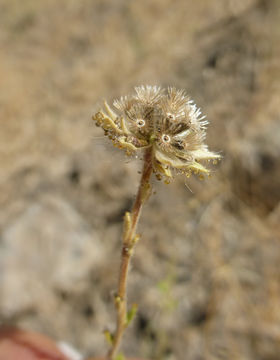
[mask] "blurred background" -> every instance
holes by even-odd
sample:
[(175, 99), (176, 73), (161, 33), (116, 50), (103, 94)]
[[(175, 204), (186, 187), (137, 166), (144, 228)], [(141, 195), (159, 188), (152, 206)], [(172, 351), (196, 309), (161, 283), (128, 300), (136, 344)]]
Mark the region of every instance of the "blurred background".
[(107, 347), (102, 332), (107, 327), (113, 330), (115, 317), (112, 295), (116, 288), (123, 214), (132, 204), (139, 179), (139, 161), (127, 158), (109, 142), (91, 120), (92, 113), (98, 110), (104, 98), (109, 101), (131, 92), (134, 86), (146, 84), (184, 88), (201, 108), (210, 121), (207, 142), (211, 150), (223, 152), (223, 160), (214, 170), (212, 178), (206, 180), (178, 178), (169, 185), (154, 180), (154, 193), (146, 207), (139, 228), (142, 237), (134, 256), (129, 287), (129, 302), (138, 302), (139, 312), (125, 338), (123, 349), (127, 355), (136, 355), (155, 360), (210, 360), (214, 359), (277, 360), (280, 353), (280, 156), (280, 82), (280, 0), (148, 0), (136, 1), (114, 0), (0, 0), (0, 290), (0, 323), (38, 331), (73, 345), (86, 356), (103, 355)]

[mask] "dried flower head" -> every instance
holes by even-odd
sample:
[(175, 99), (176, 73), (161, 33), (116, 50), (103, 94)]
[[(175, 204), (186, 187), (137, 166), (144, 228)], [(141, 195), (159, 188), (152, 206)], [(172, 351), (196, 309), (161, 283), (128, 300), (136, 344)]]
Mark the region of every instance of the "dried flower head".
[(175, 172), (185, 174), (189, 177), (192, 172), (201, 174), (204, 173), (208, 174), (210, 170), (200, 163), (204, 160), (213, 160), (214, 164), (220, 158), (219, 154), (209, 151), (207, 146), (204, 142), (206, 135), (206, 126), (208, 122), (194, 103), (185, 93), (184, 90), (177, 90), (172, 87), (164, 90), (156, 86), (143, 86), (135, 88), (135, 94), (123, 97), (113, 102), (113, 105), (117, 112), (113, 111), (106, 101), (104, 104), (105, 111), (101, 110), (92, 117), (97, 126), (101, 126), (109, 138), (113, 141), (115, 145), (126, 150), (127, 154), (130, 155), (150, 147), (153, 152), (153, 169), (159, 179), (163, 176), (167, 179), (171, 178)]

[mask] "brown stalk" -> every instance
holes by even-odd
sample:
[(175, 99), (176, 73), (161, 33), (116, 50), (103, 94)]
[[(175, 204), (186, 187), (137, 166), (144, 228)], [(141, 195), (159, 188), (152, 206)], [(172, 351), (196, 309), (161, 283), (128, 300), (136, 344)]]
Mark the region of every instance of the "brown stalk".
[(151, 190), (150, 179), (153, 167), (152, 166), (152, 146), (145, 151), (143, 162), (144, 161), (141, 179), (140, 182), (136, 198), (130, 213), (126, 213), (124, 221), (124, 229), (122, 243), (121, 262), (118, 285), (118, 291), (115, 297), (115, 303), (117, 314), (117, 323), (116, 330), (112, 338), (112, 345), (107, 355), (107, 360), (114, 360), (122, 340), (123, 334), (127, 326), (127, 282), (129, 266), (133, 251), (137, 241), (139, 238), (136, 232), (137, 226), (143, 205), (148, 198)]

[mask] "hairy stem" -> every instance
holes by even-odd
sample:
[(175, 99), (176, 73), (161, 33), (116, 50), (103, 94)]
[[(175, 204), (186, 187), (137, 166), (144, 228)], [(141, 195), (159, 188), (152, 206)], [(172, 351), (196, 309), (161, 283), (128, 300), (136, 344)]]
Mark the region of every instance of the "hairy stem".
[(150, 179), (152, 171), (152, 148), (148, 148), (145, 153), (144, 157), (144, 161), (142, 174), (136, 198), (132, 208), (131, 213), (126, 213), (124, 221), (124, 229), (122, 243), (121, 262), (118, 285), (118, 291), (115, 297), (115, 303), (117, 314), (117, 324), (115, 332), (112, 339), (112, 346), (109, 351), (107, 357), (108, 360), (114, 360), (122, 340), (123, 334), (127, 326), (127, 282), (129, 266), (133, 251), (137, 241), (139, 238), (136, 233), (137, 226), (143, 205), (148, 198), (151, 190)]

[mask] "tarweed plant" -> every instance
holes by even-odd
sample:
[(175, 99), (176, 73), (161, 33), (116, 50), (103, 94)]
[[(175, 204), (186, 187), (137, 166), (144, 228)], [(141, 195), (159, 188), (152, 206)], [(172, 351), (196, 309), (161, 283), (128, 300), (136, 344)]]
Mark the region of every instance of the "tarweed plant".
[(112, 140), (114, 145), (125, 150), (127, 155), (132, 156), (140, 152), (143, 165), (138, 191), (131, 211), (125, 213), (122, 239), (121, 260), (117, 292), (114, 299), (117, 313), (117, 323), (114, 333), (106, 332), (106, 336), (111, 344), (107, 357), (108, 360), (115, 360), (119, 349), (124, 332), (136, 312), (135, 305), (128, 311), (127, 300), (127, 285), (128, 269), (135, 246), (139, 239), (136, 229), (143, 206), (151, 194), (151, 176), (153, 172), (158, 180), (163, 179), (167, 184), (176, 175), (180, 174), (187, 177), (196, 174), (201, 178), (210, 174), (210, 170), (205, 166), (205, 162), (210, 161), (215, 163), (220, 159), (220, 155), (209, 150), (205, 142), (207, 121), (195, 104), (186, 94), (183, 90), (178, 90), (173, 87), (165, 89), (155, 86), (142, 86), (135, 88), (135, 93), (121, 98), (113, 102), (113, 108), (104, 101), (104, 108), (93, 115), (93, 120), (103, 129), (105, 134)]

